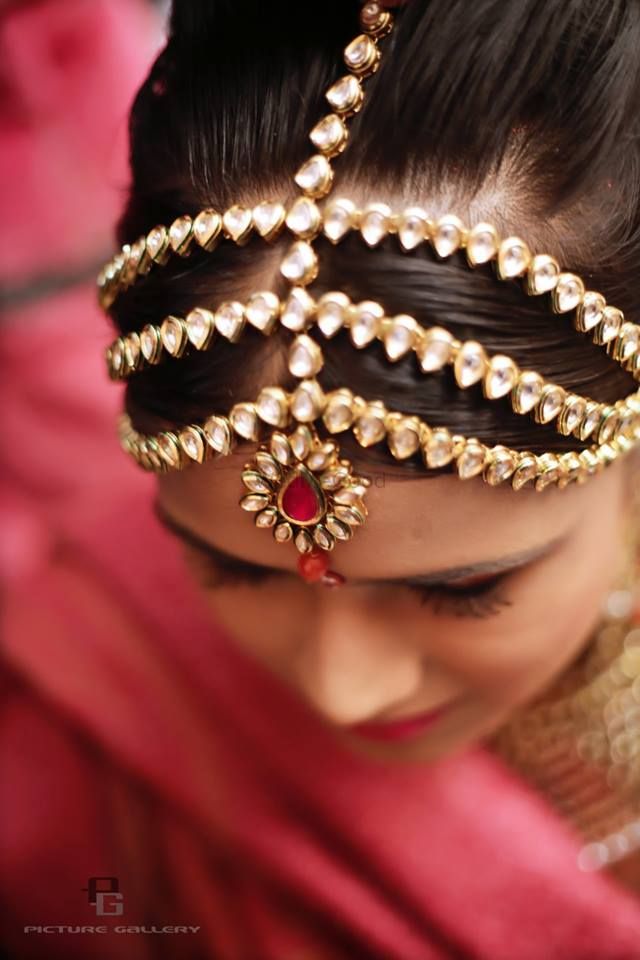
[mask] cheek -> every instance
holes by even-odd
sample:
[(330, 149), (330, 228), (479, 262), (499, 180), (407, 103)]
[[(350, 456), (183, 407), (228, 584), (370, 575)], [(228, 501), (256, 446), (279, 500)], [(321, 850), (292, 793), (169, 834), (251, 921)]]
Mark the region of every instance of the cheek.
[(509, 597), (513, 605), (503, 610), (502, 615), (475, 631), (470, 645), (454, 637), (448, 656), (451, 668), (460, 674), (486, 701), (514, 706), (540, 692), (562, 672), (582, 650), (600, 620), (606, 595), (612, 584), (608, 573), (610, 558), (605, 544), (599, 560), (594, 563), (592, 553), (581, 565), (553, 564), (510, 588)]

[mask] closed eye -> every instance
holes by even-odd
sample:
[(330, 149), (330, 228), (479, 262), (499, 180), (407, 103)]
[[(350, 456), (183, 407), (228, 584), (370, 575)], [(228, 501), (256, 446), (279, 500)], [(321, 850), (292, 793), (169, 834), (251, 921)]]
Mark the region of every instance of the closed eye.
[[(458, 584), (428, 585), (408, 581), (395, 583), (395, 589), (406, 588), (418, 596), (421, 604), (429, 603), (436, 614), (452, 614), (458, 617), (485, 618), (496, 615), (502, 607), (509, 606), (512, 602), (499, 592), (503, 582), (509, 578), (507, 572), (495, 575), (462, 582)], [(268, 581), (285, 577), (296, 577), (291, 572), (253, 564), (244, 561), (220, 562), (207, 557), (205, 585), (213, 589), (223, 586), (261, 585)]]
[[(429, 582), (408, 578), (392, 580), (347, 581), (346, 586), (372, 586), (377, 590), (383, 587), (405, 588), (417, 595), (421, 603), (429, 602), (436, 613), (445, 612), (461, 617), (485, 618), (496, 615), (503, 608), (514, 604), (506, 596), (505, 588), (510, 576), (533, 566), (564, 543), (564, 535), (540, 548), (509, 557), (510, 565), (498, 573), (483, 573), (444, 582)], [(213, 588), (223, 585), (238, 585), (245, 583), (260, 585), (269, 579), (288, 577), (298, 579), (295, 572), (250, 562), (226, 553), (203, 540), (194, 533), (184, 528), (166, 513), (157, 501), (154, 505), (157, 516), (164, 526), (194, 550), (204, 561), (204, 585)]]
[(507, 599), (502, 588), (509, 575), (507, 571), (496, 575), (471, 578), (455, 583), (436, 585), (427, 585), (408, 582), (407, 588), (417, 594), (422, 604), (430, 603), (435, 613), (447, 612), (459, 617), (469, 617), (484, 618), (496, 615), (502, 607), (513, 605), (511, 601)]

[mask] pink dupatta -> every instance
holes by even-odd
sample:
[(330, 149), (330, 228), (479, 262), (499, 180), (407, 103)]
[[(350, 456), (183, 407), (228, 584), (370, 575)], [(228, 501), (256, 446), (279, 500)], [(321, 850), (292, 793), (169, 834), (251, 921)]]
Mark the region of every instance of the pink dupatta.
[[(176, 545), (154, 522), (146, 491), (113, 502), (93, 526), (69, 531), (62, 555), (11, 596), (6, 621), (7, 700), (5, 705), (2, 857), (8, 864), (1, 894), (14, 940), (20, 943), (22, 923), (96, 923), (80, 889), (88, 876), (117, 876), (126, 899), (125, 923), (192, 924), (202, 928), (191, 937), (147, 934), (91, 938), (91, 957), (164, 956), (285, 960), (303, 957), (382, 957), (403, 960), (468, 957), (490, 960), (629, 960), (640, 955), (640, 905), (608, 876), (579, 873), (575, 862), (579, 841), (542, 800), (482, 747), (425, 768), (375, 767), (339, 749), (325, 725), (296, 697), (207, 623), (198, 595), (186, 577)], [(71, 934), (47, 940), (47, 952), (20, 955), (86, 957), (87, 941)]]

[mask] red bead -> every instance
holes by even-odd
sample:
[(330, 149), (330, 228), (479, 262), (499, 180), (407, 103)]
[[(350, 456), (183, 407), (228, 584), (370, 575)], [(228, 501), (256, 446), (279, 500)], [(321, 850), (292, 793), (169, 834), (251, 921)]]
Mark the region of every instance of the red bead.
[(316, 582), (322, 580), (328, 570), (329, 560), (325, 552), (314, 548), (310, 553), (302, 555), (298, 561), (298, 571), (301, 577), (308, 582)]
[(343, 585), (346, 581), (345, 576), (329, 569), (322, 579), (322, 585), (332, 588)]

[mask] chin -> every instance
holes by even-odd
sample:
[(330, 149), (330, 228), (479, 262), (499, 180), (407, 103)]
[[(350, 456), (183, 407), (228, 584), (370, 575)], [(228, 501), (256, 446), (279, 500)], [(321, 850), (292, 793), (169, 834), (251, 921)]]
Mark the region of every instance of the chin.
[(462, 750), (474, 741), (460, 742), (456, 744), (434, 740), (434, 738), (418, 737), (405, 741), (389, 743), (379, 743), (365, 740), (359, 737), (349, 736), (344, 738), (347, 748), (356, 755), (378, 765), (386, 767), (393, 766), (403, 766), (428, 765), (453, 755)]

